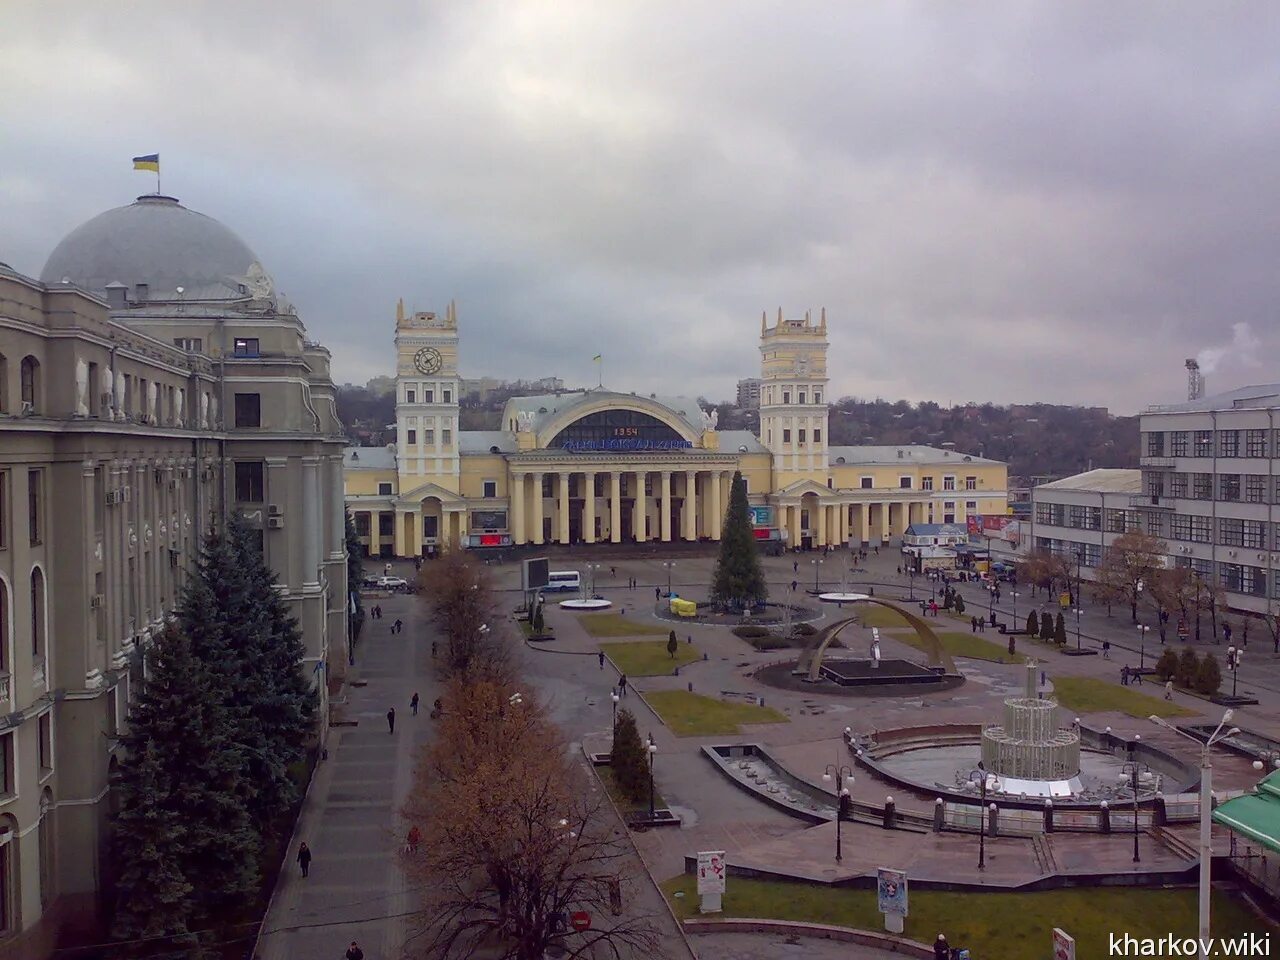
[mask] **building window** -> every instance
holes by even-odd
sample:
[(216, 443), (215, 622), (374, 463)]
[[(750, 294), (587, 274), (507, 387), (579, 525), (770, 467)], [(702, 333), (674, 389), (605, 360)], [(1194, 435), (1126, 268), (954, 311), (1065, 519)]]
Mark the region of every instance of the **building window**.
[(8, 526), (8, 505), (9, 475), (8, 471), (0, 470), (0, 549), (6, 549), (8, 542), (7, 538)]
[(1155, 512), (1150, 512), (1146, 514), (1144, 523), (1146, 531), (1149, 535), (1160, 538), (1164, 536), (1164, 517), (1161, 513)]
[[(32, 653), (35, 658), (42, 658), (46, 649), (46, 611), (45, 607), (46, 591), (44, 575), (41, 568), (35, 567), (31, 574), (30, 588)], [(51, 681), (51, 677), (46, 680)]]
[(237, 502), (246, 503), (260, 503), (265, 501), (265, 465), (263, 461), (236, 461), (234, 465), (234, 478), (235, 498)]
[(434, 404), (434, 389), (424, 389), (424, 403), (429, 404)]
[(806, 430), (802, 428), (798, 429), (798, 442), (802, 444), (806, 443)]
[(1146, 456), (1164, 456), (1165, 450), (1165, 434), (1162, 432), (1148, 432), (1146, 435)]
[(6, 582), (0, 579), (0, 672), (10, 672), (9, 653), (9, 619), (10, 605)]
[(971, 501), (966, 501), (965, 506), (967, 512), (971, 513), (976, 512), (977, 508), (977, 502), (970, 500)]
[(1245, 457), (1261, 458), (1266, 456), (1266, 431), (1261, 429), (1250, 429), (1245, 431)]
[(1219, 448), (1219, 456), (1235, 458), (1239, 456), (1240, 448), (1240, 431), (1236, 430), (1226, 430), (1218, 432)]
[(394, 536), (394, 526), (395, 518), (393, 513), (387, 512), (380, 512), (378, 515), (378, 522), (379, 538), (382, 539)]
[(412, 446), (417, 446), (417, 431), (414, 429), (408, 429), (406, 433), (407, 435), (407, 445)]
[[(553, 475), (549, 474), (543, 474), (541, 481), (541, 495), (544, 499), (554, 497), (553, 486)], [(628, 477), (624, 477), (624, 487), (626, 478)]]
[(1137, 511), (1124, 511), (1124, 533), (1137, 533), (1142, 531), (1142, 519), (1141, 514)]
[[(371, 526), (370, 519), (370, 514), (366, 512), (359, 512), (354, 515), (354, 523), (356, 535), (359, 537), (369, 535)], [(391, 485), (387, 483), (388, 493)], [(380, 484), (380, 494), (382, 488)]]
[(1245, 475), (1244, 498), (1247, 503), (1264, 503), (1266, 496), (1267, 477), (1263, 475)]
[(931, 475), (921, 477), (921, 491), (933, 491), (934, 487), (934, 477)]
[(416, 403), (416, 392), (414, 389), (410, 389), (406, 388), (406, 403), (411, 404)]
[(1218, 499), (1222, 501), (1237, 502), (1241, 499), (1241, 476), (1237, 474), (1219, 474), (1218, 479), (1219, 492)]
[(977, 489), (977, 476), (967, 476), (965, 479), (965, 490), (972, 491)]
[(860, 489), (873, 489), (873, 478), (869, 476), (864, 476), (860, 478)]
[(954, 475), (946, 475), (943, 479), (943, 491), (953, 491), (956, 489), (955, 482), (956, 479)]
[(813, 429), (813, 440), (814, 444), (820, 444), (822, 439), (820, 429)]
[(791, 395), (789, 391), (783, 391), (783, 404), (790, 404), (791, 400)]
[(31, 545), (37, 545), (41, 543), (43, 530), (42, 517), (42, 492), (43, 470), (28, 470), (28, 508), (29, 540)]
[(1219, 523), (1219, 543), (1230, 546), (1243, 546), (1243, 520), (1235, 518), (1220, 518)]
[(1120, 534), (1125, 532), (1125, 511), (1117, 509), (1107, 509), (1105, 512), (1105, 532), (1110, 533)]
[(815, 389), (813, 400), (814, 404), (822, 404), (822, 396), (821, 391)]
[(0, 414), (8, 413), (8, 364), (7, 357), (2, 353), (0, 353)]
[(1188, 474), (1179, 473), (1175, 473), (1170, 475), (1170, 496), (1177, 498), (1186, 498), (1188, 491)]
[(909, 475), (905, 475), (899, 477), (899, 489), (912, 489), (912, 482), (913, 478)]
[(802, 405), (806, 404), (806, 392), (800, 391), (798, 395), (798, 404)]
[(261, 399), (259, 393), (235, 393), (234, 398), (235, 428), (256, 428), (261, 427)]
[(1184, 457), (1188, 455), (1188, 442), (1189, 436), (1187, 431), (1173, 431), (1170, 435), (1170, 452), (1173, 457)]
[(1192, 490), (1191, 495), (1192, 499), (1205, 500), (1211, 500), (1213, 496), (1212, 474), (1206, 473), (1197, 473), (1192, 475)]
[(483, 489), (483, 497), (488, 499), (497, 497), (497, 484), (496, 480), (484, 480), (482, 485)]
[(40, 362), (33, 356), (28, 355), (21, 361), (20, 370), (20, 399), (24, 410), (38, 411), (40, 407), (39, 401), (40, 389)]
[(791, 429), (784, 428), (782, 432), (782, 440), (785, 445), (791, 442)]
[(1266, 521), (1245, 520), (1243, 524), (1242, 537), (1242, 546), (1252, 549), (1259, 550), (1265, 549)]
[(1194, 449), (1192, 455), (1198, 457), (1208, 457), (1212, 456), (1212, 431), (1208, 430), (1198, 430), (1193, 433)]
[(179, 338), (174, 338), (174, 343), (178, 348), (191, 353), (202, 353), (202, 338), (191, 338), (181, 337)]
[(39, 717), (38, 726), (38, 763), (42, 774), (52, 771), (53, 765), (52, 712), (46, 712)]
[(451, 390), (445, 388), (442, 392), (442, 401), (444, 404), (448, 404), (452, 402), (451, 398), (452, 394)]
[(390, 496), (393, 492), (393, 484), (390, 482), (378, 482), (378, 495), (383, 496)]
[(449, 446), (452, 441), (452, 431), (448, 428), (442, 429), (442, 442), (444, 446)]
[[(15, 734), (11, 732), (0, 736), (0, 796), (11, 796), (16, 792), (15, 777)], [(9, 897), (0, 897), (0, 903), (6, 903)], [(8, 846), (0, 847), (0, 852), (8, 852)], [(11, 842), (16, 838), (10, 833), (8, 840)], [(0, 821), (0, 831), (4, 826), (3, 821)], [(6, 864), (11, 864), (6, 857)], [(0, 927), (1, 931), (8, 927)], [(10, 893), (7, 889), (3, 893)], [(0, 840), (4, 836), (0, 834)], [(6, 880), (10, 875), (6, 874)]]
[(255, 338), (235, 338), (233, 346), (233, 356), (239, 358), (256, 358), (260, 356), (259, 339)]
[(426, 429), (424, 432), (424, 445), (429, 446), (434, 446), (435, 442), (433, 429)]

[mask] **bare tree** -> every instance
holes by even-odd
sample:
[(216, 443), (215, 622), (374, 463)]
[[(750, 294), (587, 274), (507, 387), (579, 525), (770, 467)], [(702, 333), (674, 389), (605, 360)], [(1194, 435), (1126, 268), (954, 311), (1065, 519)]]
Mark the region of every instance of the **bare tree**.
[(1024, 579), (1032, 588), (1040, 587), (1052, 595), (1056, 583), (1060, 581), (1064, 584), (1069, 584), (1071, 580), (1071, 568), (1066, 559), (1042, 548), (1036, 548), (1029, 552), (1026, 558), (1020, 565), (1020, 580)]
[(1157, 570), (1164, 569), (1164, 556), (1167, 546), (1165, 542), (1147, 534), (1136, 532), (1121, 535), (1107, 548), (1097, 574), (1099, 584), (1103, 591), (1109, 591), (1118, 599), (1122, 596), (1129, 606), (1133, 623), (1137, 623), (1137, 610), (1141, 595)]
[[(560, 946), (568, 957), (620, 957), (625, 951), (662, 957), (655, 918), (631, 911), (615, 917), (613, 906), (631, 893), (638, 878), (622, 829), (588, 796), (584, 779), (542, 706), (530, 694), (518, 692), (510, 682), (482, 679), (450, 683), (438, 738), (423, 756), (417, 783), (403, 813), (413, 822), (423, 824), (422, 851), (409, 857), (409, 870), (424, 891), (422, 926), (413, 939), (426, 956), (447, 960), (482, 955), (507, 960), (539, 960), (549, 947)], [(591, 914), (591, 928), (580, 932), (569, 929), (569, 916), (578, 910)]]
[(473, 670), (488, 673), (500, 668), (507, 658), (507, 649), (496, 628), (497, 614), (487, 568), (460, 550), (447, 550), (436, 563), (425, 566), (419, 576), (420, 593), (428, 598), (437, 624), (445, 638), (445, 654), (441, 662), (441, 670), (445, 676), (461, 675)]

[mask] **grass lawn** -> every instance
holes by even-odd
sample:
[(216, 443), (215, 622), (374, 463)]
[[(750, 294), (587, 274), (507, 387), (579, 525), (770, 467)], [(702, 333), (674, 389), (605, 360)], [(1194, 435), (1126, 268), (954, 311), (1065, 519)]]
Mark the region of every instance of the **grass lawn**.
[(740, 733), (739, 725), (787, 722), (788, 717), (773, 708), (758, 706), (743, 702), (727, 702), (681, 690), (646, 692), (646, 700), (672, 731), (681, 736), (732, 735)]
[(1077, 712), (1119, 711), (1137, 718), (1145, 718), (1152, 715), (1167, 717), (1189, 716), (1195, 713), (1159, 697), (1137, 692), (1131, 687), (1124, 687), (1093, 678), (1064, 676), (1053, 678), (1054, 694), (1061, 705)]
[[(974, 957), (1007, 960), (1043, 960), (1051, 954), (1052, 927), (1061, 927), (1076, 940), (1078, 957), (1108, 957), (1108, 933), (1127, 933), (1136, 938), (1159, 937), (1172, 933), (1180, 937), (1195, 937), (1197, 928), (1196, 890), (1188, 889), (1079, 888), (1025, 893), (963, 893), (911, 889), (904, 935), (927, 945), (942, 931), (953, 947), (968, 947)], [(828, 923), (874, 931), (884, 930), (873, 889), (841, 889), (816, 885), (730, 877), (723, 901), (724, 915)], [(1244, 907), (1215, 890), (1212, 903), (1213, 935), (1234, 937), (1247, 932), (1265, 933), (1274, 931)], [(696, 878), (684, 874), (661, 885), (680, 918), (697, 914)], [(676, 890), (685, 893), (679, 900), (671, 897)]]
[[(525, 620), (516, 622), (522, 634), (526, 639), (536, 635), (529, 621)], [(549, 625), (544, 623), (542, 635), (549, 636), (554, 634), (554, 628)]]
[[(606, 791), (620, 811), (624, 813), (639, 812), (648, 813), (649, 798), (647, 792), (639, 802), (633, 801), (623, 793), (613, 778), (612, 769), (606, 766), (595, 768)], [(654, 798), (655, 809), (667, 807), (660, 793), (655, 793)]]
[(673, 659), (667, 650), (667, 640), (617, 642), (601, 644), (601, 648), (620, 670), (629, 677), (667, 675), (677, 666), (701, 659), (702, 654), (691, 644), (679, 642)]
[(876, 627), (881, 629), (907, 626), (906, 620), (895, 610), (875, 604), (865, 604), (858, 611), (858, 616), (862, 625), (867, 628)]
[(670, 628), (664, 628), (615, 613), (581, 615), (579, 621), (588, 634), (594, 637), (661, 636), (667, 636)]
[[(953, 656), (965, 657), (995, 662), (1006, 662), (1016, 658), (1009, 658), (1007, 647), (990, 641), (972, 633), (956, 631), (937, 632), (944, 649)], [(927, 653), (924, 643), (914, 631), (898, 631), (890, 635), (908, 645)]]

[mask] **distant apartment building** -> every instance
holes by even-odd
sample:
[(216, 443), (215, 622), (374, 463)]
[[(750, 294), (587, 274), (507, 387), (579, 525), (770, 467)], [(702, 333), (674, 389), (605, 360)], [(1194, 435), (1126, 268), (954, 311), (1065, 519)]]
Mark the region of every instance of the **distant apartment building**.
[(1082, 550), (1084, 577), (1100, 562), (1102, 552), (1120, 533), (1142, 531), (1168, 543), (1168, 564), (1192, 569), (1221, 588), (1230, 608), (1260, 613), (1273, 612), (1279, 595), (1274, 570), (1280, 566), (1280, 516), (1275, 512), (1280, 493), (1280, 384), (1263, 384), (1176, 404), (1148, 408), (1140, 417), (1141, 453), (1140, 470), (1098, 470), (1035, 487), (1032, 544), (1071, 558)]
[(748, 378), (737, 381), (737, 408), (744, 410), (758, 410), (761, 402), (761, 388), (762, 380), (758, 378)]

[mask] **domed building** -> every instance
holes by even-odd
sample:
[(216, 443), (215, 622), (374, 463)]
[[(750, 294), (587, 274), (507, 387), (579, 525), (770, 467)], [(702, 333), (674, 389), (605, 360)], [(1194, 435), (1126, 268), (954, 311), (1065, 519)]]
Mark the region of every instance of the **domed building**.
[(614, 392), (603, 388), (510, 398), (494, 431), (460, 431), (459, 327), (456, 309), (407, 315), (401, 303), (396, 316), (396, 443), (383, 448), (349, 448), (346, 452), (347, 503), (361, 544), (374, 556), (430, 556), (449, 544), (478, 550), (564, 545), (608, 544), (719, 540), (734, 472), (745, 477), (755, 537), (773, 551), (888, 543), (905, 535), (912, 524), (957, 523), (1006, 511), (1006, 465), (953, 450), (910, 444), (894, 446), (832, 446), (828, 441), (827, 317), (761, 319), (759, 431), (725, 430), (691, 398)]
[(234, 511), (259, 533), (265, 558), (304, 634), (306, 675), (322, 700), (318, 736), (327, 734), (327, 674), (347, 663), (345, 531), (342, 496), (342, 429), (337, 417), (328, 350), (307, 338), (304, 326), (252, 249), (229, 228), (169, 197), (150, 195), (87, 220), (56, 245), (37, 280), (0, 265), (0, 517), (0, 602), (0, 754), (4, 789), (14, 795), (0, 810), (0, 949), (16, 937), (20, 955), (43, 955), (68, 922), (82, 926), (112, 894), (109, 824), (117, 737), (128, 711), (133, 653), (147, 646), (169, 618), (206, 530)]

